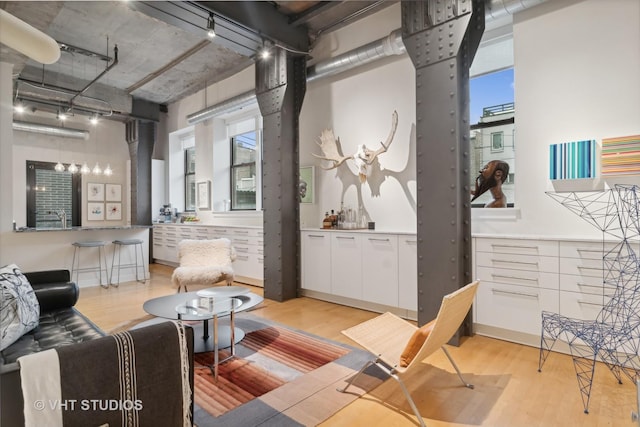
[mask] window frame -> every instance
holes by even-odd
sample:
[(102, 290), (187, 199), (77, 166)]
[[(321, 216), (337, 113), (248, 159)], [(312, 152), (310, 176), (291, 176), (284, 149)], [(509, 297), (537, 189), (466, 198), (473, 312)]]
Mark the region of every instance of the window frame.
[[(195, 212), (196, 210), (195, 189), (196, 185), (196, 168), (195, 164), (196, 160), (196, 150), (194, 146), (185, 147), (183, 151), (184, 155), (184, 212)], [(190, 205), (188, 203), (190, 191), (189, 192), (190, 186), (193, 186), (193, 199)], [(189, 161), (191, 157), (193, 158), (193, 169), (191, 172), (189, 166), (190, 162)], [(192, 207), (192, 209), (188, 209), (188, 207)], [(190, 156), (191, 152), (193, 156)]]
[[(229, 137), (230, 149), (230, 183), (229, 196), (230, 204), (229, 209), (232, 211), (249, 211), (258, 210), (260, 205), (258, 197), (258, 186), (261, 185), (261, 178), (259, 175), (258, 163), (261, 162), (262, 157), (261, 148), (262, 144), (260, 143), (262, 133), (259, 128), (255, 130), (236, 134)], [(256, 189), (255, 194), (255, 202), (253, 208), (239, 208), (235, 207), (237, 203), (235, 197), (236, 193), (235, 184), (235, 174), (237, 169), (245, 168), (248, 166), (254, 170), (256, 179), (255, 185)], [(235, 159), (236, 147), (235, 143), (238, 136), (249, 134), (250, 133), (255, 133), (255, 160), (252, 162), (235, 163)]]

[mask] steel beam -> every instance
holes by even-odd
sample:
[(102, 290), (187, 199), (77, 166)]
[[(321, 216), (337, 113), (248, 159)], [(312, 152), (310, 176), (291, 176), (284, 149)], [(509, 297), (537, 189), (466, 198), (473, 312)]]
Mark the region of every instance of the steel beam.
[(262, 194), (264, 241), (264, 297), (278, 301), (283, 301), (297, 297), (300, 280), (300, 242), (298, 186), (299, 178), (299, 115), (306, 88), (306, 57), (294, 57), (282, 49), (275, 49), (273, 57), (256, 62), (256, 97), (263, 119), (263, 145)]
[[(423, 325), (437, 316), (443, 296), (471, 282), (471, 257), (469, 123), (469, 69), (484, 29), (484, 6), (482, 0), (442, 0), (408, 1), (402, 0), (402, 25), (403, 41), (416, 70), (417, 194), (418, 324)], [(470, 334), (470, 322), (468, 318), (460, 333)], [(451, 343), (457, 343), (460, 336), (455, 336)]]

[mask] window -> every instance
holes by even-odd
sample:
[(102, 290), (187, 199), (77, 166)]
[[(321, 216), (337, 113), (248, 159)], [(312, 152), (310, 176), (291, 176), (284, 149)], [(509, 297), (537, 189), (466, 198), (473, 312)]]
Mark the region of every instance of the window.
[(502, 132), (495, 132), (491, 133), (491, 153), (502, 152), (504, 149), (503, 141), (504, 137), (504, 133)]
[[(470, 187), (475, 189), (475, 181), (479, 172), (489, 161), (498, 160), (508, 162), (510, 169), (509, 178), (502, 187), (507, 199), (507, 206), (512, 207), (514, 203), (515, 183), (515, 109), (513, 85), (514, 77), (513, 68), (504, 70), (472, 78), (470, 82), (471, 148), (471, 162)], [(493, 199), (488, 191), (473, 202), (472, 207), (482, 207)]]
[(256, 131), (250, 131), (231, 137), (231, 210), (255, 210), (257, 205), (256, 200), (258, 180), (257, 177), (257, 163), (259, 156)]
[(185, 160), (184, 169), (185, 197), (185, 211), (195, 211), (196, 207), (196, 195), (195, 172), (195, 147), (189, 147), (184, 150), (184, 156)]

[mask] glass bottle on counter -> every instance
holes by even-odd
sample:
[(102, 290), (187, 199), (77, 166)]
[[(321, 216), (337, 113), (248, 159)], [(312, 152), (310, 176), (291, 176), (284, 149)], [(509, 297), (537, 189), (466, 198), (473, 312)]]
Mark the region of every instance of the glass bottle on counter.
[(332, 227), (332, 220), (328, 212), (326, 212), (322, 224), (322, 228), (325, 229), (331, 229)]

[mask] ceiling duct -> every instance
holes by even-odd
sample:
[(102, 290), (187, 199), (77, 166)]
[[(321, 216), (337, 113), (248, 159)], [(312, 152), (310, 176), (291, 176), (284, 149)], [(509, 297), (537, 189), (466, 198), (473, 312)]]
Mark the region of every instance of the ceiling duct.
[[(403, 55), (406, 51), (402, 40), (401, 29), (396, 29), (387, 36), (350, 51), (308, 67), (307, 72), (307, 82), (313, 81), (338, 74), (392, 55)], [(192, 125), (203, 121), (209, 118), (233, 111), (256, 102), (255, 92), (252, 90), (187, 116), (187, 122)], [(508, 16), (545, 2), (547, 0), (485, 0), (485, 21), (491, 21)], [(241, 106), (237, 106), (239, 98), (243, 101)]]
[(13, 121), (13, 130), (44, 134), (47, 135), (61, 137), (88, 140), (89, 138), (89, 132), (85, 130), (74, 129), (40, 124), (17, 121)]

